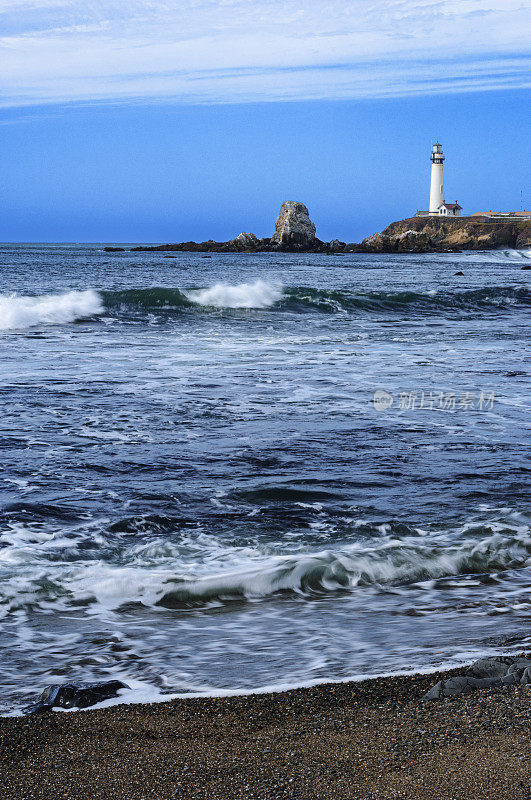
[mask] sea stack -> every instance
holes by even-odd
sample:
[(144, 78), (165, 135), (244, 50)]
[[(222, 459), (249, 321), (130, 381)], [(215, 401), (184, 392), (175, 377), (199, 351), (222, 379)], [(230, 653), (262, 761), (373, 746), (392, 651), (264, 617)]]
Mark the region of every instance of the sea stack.
[(313, 244), (316, 239), (316, 228), (309, 218), (309, 212), (306, 206), (302, 203), (294, 201), (287, 201), (282, 204), (280, 212), (275, 225), (275, 232), (272, 237), (271, 242), (282, 247), (307, 247)]

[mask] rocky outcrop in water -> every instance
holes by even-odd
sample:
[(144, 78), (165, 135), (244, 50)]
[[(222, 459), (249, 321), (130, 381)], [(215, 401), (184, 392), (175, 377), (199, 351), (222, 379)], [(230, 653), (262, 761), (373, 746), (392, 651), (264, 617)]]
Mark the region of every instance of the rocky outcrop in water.
[(300, 202), (292, 201), (287, 201), (282, 204), (280, 212), (275, 225), (275, 232), (271, 240), (272, 244), (282, 247), (306, 249), (314, 245), (316, 238), (316, 227), (309, 217), (309, 212), (306, 206)]
[(531, 684), (531, 659), (519, 657), (502, 657), (486, 657), (473, 663), (467, 671), (467, 675), (449, 678), (440, 681), (424, 695), (424, 700), (436, 700), (472, 692), (478, 689), (495, 688), (520, 684), (524, 685)]
[(229, 243), (243, 250), (255, 250), (259, 245), (259, 241), (255, 234), (242, 232), (234, 239)]
[(329, 244), (323, 242), (316, 238), (316, 227), (310, 219), (307, 207), (302, 203), (295, 201), (288, 201), (283, 203), (275, 226), (275, 232), (271, 238), (265, 237), (260, 239), (253, 233), (243, 232), (227, 242), (219, 242), (212, 240), (200, 243), (192, 242), (186, 242), (156, 246), (139, 246), (131, 249), (136, 252), (151, 251), (212, 252), (308, 252), (325, 253), (343, 249), (345, 244), (336, 240)]
[[(301, 252), (331, 254), (366, 253), (411, 253), (454, 252), (464, 250), (483, 250), (507, 248), (524, 249), (531, 247), (531, 220), (495, 220), (488, 217), (469, 217), (453, 218), (431, 217), (415, 217), (395, 222), (359, 243), (348, 244), (337, 239), (327, 243), (316, 238), (316, 227), (310, 219), (307, 207), (300, 202), (288, 201), (282, 204), (273, 236), (259, 239), (252, 233), (241, 233), (235, 238), (226, 242), (208, 241), (199, 243), (185, 242), (155, 246), (135, 246), (131, 251), (171, 251), (208, 253), (213, 252)], [(107, 247), (107, 251), (114, 249)]]

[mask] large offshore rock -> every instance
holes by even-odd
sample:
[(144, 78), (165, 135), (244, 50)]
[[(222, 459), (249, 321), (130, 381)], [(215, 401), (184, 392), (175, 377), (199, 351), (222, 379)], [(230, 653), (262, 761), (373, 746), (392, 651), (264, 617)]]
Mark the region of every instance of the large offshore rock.
[(316, 240), (316, 228), (309, 218), (309, 212), (306, 206), (300, 202), (292, 201), (287, 201), (282, 204), (280, 212), (275, 225), (275, 232), (271, 240), (273, 244), (283, 247), (305, 248), (311, 246)]

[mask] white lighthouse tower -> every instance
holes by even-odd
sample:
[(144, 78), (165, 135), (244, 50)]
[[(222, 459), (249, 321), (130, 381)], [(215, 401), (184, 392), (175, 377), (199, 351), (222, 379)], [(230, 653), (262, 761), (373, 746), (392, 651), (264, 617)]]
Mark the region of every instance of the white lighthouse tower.
[(415, 216), (426, 217), (424, 216), (460, 217), (462, 208), (457, 202), (449, 204), (445, 203), (443, 167), (444, 157), (441, 144), (437, 141), (432, 147), (431, 160), (432, 164), (431, 171), (430, 202), (428, 211), (417, 211)]
[(439, 215), (441, 207), (445, 205), (444, 188), (444, 180), (443, 167), (444, 157), (441, 144), (437, 141), (433, 146), (432, 150), (431, 159), (432, 164), (431, 171), (431, 181), (430, 194), (429, 215)]

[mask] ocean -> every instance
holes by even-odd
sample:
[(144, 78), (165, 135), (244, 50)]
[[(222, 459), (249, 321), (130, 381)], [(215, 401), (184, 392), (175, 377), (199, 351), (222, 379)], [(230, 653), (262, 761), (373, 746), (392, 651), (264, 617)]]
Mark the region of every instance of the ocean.
[(526, 432), (529, 390), (526, 348), (530, 333), (529, 251), (415, 255), (202, 254), (105, 253), (102, 245), (0, 245), (0, 713), (14, 713), (50, 683), (120, 678), (132, 688), (123, 699), (160, 699), (177, 694), (259, 690), (458, 664), (484, 653), (515, 652), (531, 645), (531, 549)]

